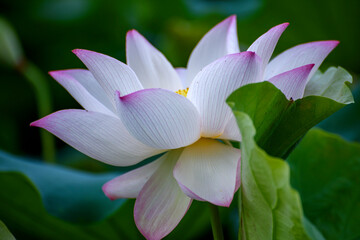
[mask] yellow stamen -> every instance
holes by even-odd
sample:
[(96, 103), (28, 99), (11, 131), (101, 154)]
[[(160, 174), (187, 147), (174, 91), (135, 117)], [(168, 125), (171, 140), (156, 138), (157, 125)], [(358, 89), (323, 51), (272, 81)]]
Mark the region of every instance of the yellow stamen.
[(187, 95), (189, 88), (185, 88), (187, 89), (181, 89), (175, 92), (176, 93), (185, 97), (187, 97)]

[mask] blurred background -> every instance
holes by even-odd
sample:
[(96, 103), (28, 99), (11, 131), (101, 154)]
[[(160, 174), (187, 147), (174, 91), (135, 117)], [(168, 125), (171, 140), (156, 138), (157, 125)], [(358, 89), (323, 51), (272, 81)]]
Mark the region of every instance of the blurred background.
[[(128, 30), (136, 29), (142, 34), (167, 57), (174, 67), (186, 67), (188, 57), (198, 41), (211, 27), (232, 14), (236, 14), (238, 19), (238, 33), (241, 51), (246, 50), (254, 40), (273, 26), (286, 22), (291, 24), (282, 36), (274, 52), (274, 56), (292, 46), (310, 41), (325, 40), (339, 40), (340, 44), (329, 56), (321, 67), (322, 71), (331, 66), (342, 66), (353, 75), (354, 83), (351, 87), (354, 91), (355, 97), (359, 98), (358, 81), (360, 70), (359, 56), (360, 52), (360, 0), (295, 0), (291, 1), (279, 0), (156, 0), (133, 0), (129, 1), (115, 0), (0, 0), (0, 146), (0, 150), (20, 156), (30, 156), (40, 159), (42, 155), (40, 129), (28, 126), (31, 122), (57, 110), (82, 107), (54, 80), (46, 73), (53, 70), (85, 67), (70, 50), (77, 48), (88, 49), (106, 54), (125, 62), (125, 35)], [(336, 116), (322, 124), (323, 128), (341, 135), (349, 140), (360, 141), (359, 105), (355, 104), (347, 107)], [(56, 146), (56, 163), (93, 172), (104, 172), (111, 168), (85, 156), (50, 136)], [(16, 48), (16, 39), (7, 39), (8, 25), (16, 33), (20, 48)], [(47, 94), (41, 97), (43, 103), (38, 104), (36, 92), (42, 89), (48, 89)], [(15, 46), (11, 55), (10, 46)], [(235, 229), (238, 223), (232, 223)], [(40, 80), (34, 83), (34, 79)]]

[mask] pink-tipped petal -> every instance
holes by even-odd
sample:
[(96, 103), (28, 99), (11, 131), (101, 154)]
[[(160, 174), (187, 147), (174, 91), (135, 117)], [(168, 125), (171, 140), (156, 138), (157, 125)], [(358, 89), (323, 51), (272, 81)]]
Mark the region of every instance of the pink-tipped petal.
[(141, 190), (145, 184), (153, 174), (159, 167), (163, 161), (167, 157), (164, 155), (156, 160), (148, 164), (126, 173), (120, 176), (115, 178), (104, 184), (102, 188), (104, 193), (109, 199), (113, 200), (121, 198), (136, 198)]
[(109, 116), (101, 113), (82, 110), (62, 110), (49, 115), (32, 123), (31, 126), (42, 127), (76, 149), (85, 154), (93, 158), (111, 165), (122, 166), (127, 166), (136, 164), (144, 159), (162, 152), (162, 151), (150, 147), (143, 144), (130, 135), (119, 118)]
[(275, 76), (268, 80), (270, 82), (276, 86), (277, 88), (281, 90), (288, 99), (291, 99), (296, 100), (302, 98), (304, 93), (308, 77), (311, 71), (314, 66), (314, 64), (309, 64), (304, 66), (300, 67), (294, 69), (280, 74)]
[(216, 138), (223, 134), (225, 126), (233, 114), (230, 108), (226, 103), (226, 99), (233, 91), (246, 84), (253, 83), (259, 81), (261, 73), (261, 59), (253, 52), (243, 52), (241, 53), (228, 55), (210, 64), (197, 74), (190, 86), (186, 97), (192, 101), (199, 111), (202, 121), (202, 136), (207, 137), (212, 137)]
[(131, 134), (140, 141), (149, 146), (160, 149), (173, 149), (182, 147), (190, 144), (196, 141), (200, 136), (201, 124), (199, 114), (194, 105), (186, 98), (176, 93), (163, 89), (144, 89), (122, 97), (118, 97), (117, 105), (118, 113), (120, 117)]
[(109, 99), (114, 103), (114, 95), (115, 91), (120, 91), (122, 95), (125, 95), (134, 92), (143, 88), (134, 71), (127, 65), (109, 56), (99, 53), (87, 50), (75, 49), (73, 51), (88, 68), (107, 94)]
[(185, 89), (189, 87), (190, 86), (186, 84), (188, 84), (186, 80), (187, 70), (188, 69), (184, 68), (178, 67), (180, 68), (175, 68), (176, 71), (182, 83), (182, 89)]
[(323, 61), (334, 48), (338, 45), (339, 41), (317, 41), (303, 44), (296, 46), (285, 51), (270, 61), (265, 70), (265, 75), (264, 79), (267, 80), (279, 74), (290, 70), (295, 68), (309, 64), (315, 64), (315, 65), (309, 75), (307, 81), (309, 80), (319, 67)]
[(127, 63), (135, 72), (137, 76), (142, 84), (144, 88), (162, 88), (174, 91), (181, 89), (182, 85), (180, 79), (177, 74), (174, 68), (161, 52), (159, 51), (152, 45), (139, 33), (135, 30), (132, 30), (127, 33), (126, 40), (126, 49)]
[(173, 168), (182, 150), (173, 150), (166, 154), (166, 158), (161, 165), (144, 186), (140, 192), (135, 202), (134, 215), (136, 225), (145, 238), (149, 240), (157, 240), (161, 239), (167, 235), (176, 227), (187, 211), (191, 204), (191, 199), (182, 192), (172, 174)]
[(71, 69), (67, 70), (53, 71), (48, 73), (71, 94), (86, 110), (98, 112), (110, 115), (115, 117), (116, 115), (114, 113), (115, 109), (107, 97), (105, 93), (101, 87), (92, 75), (88, 70), (78, 69)]
[(263, 64), (263, 68), (264, 70), (271, 56), (280, 37), (286, 28), (288, 27), (289, 23), (284, 23), (274, 27), (269, 30), (264, 34), (257, 39), (248, 49), (248, 51), (252, 51), (256, 53), (262, 60)]
[(221, 22), (214, 27), (207, 33), (203, 37), (194, 49), (191, 54), (187, 66), (187, 81), (185, 85), (189, 86), (193, 79), (200, 70), (207, 65), (216, 60), (228, 54), (236, 53), (240, 52), (238, 42), (237, 33), (236, 16), (234, 15), (226, 19)]
[(213, 204), (221, 206), (229, 206), (233, 198), (237, 183), (237, 169), (240, 159), (240, 150), (224, 144), (216, 140), (203, 138), (184, 149), (174, 169), (174, 177), (179, 183), (180, 187), (184, 186), (187, 188), (184, 192), (190, 191), (200, 198)]

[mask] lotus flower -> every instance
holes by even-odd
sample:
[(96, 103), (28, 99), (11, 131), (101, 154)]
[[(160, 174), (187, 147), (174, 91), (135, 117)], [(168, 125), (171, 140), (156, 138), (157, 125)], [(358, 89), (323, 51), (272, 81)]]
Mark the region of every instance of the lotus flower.
[(150, 163), (111, 180), (103, 186), (103, 190), (110, 199), (125, 198), (136, 198), (134, 216), (137, 227), (147, 239), (161, 239), (173, 230), (189, 208), (193, 199), (204, 201), (221, 206), (229, 206), (240, 184), (240, 150), (232, 147), (228, 140), (241, 141), (241, 136), (230, 108), (226, 105), (225, 100), (233, 91), (246, 84), (254, 83), (266, 80), (271, 82), (283, 92), (287, 98), (297, 99), (303, 96), (306, 84), (325, 58), (339, 42), (335, 41), (322, 41), (308, 43), (296, 46), (284, 52), (269, 62), (271, 56), (279, 38), (289, 23), (285, 23), (272, 28), (253, 43), (247, 51), (240, 52), (237, 37), (236, 16), (231, 16), (217, 25), (204, 36), (192, 52), (186, 68), (174, 69), (165, 57), (135, 30), (128, 31), (126, 38), (127, 65), (107, 55), (79, 49), (73, 51), (90, 70), (75, 69), (49, 72), (86, 110), (64, 110), (56, 112), (30, 124), (44, 128), (78, 150), (91, 157), (108, 164), (119, 166), (127, 166), (136, 164), (149, 157), (163, 153), (161, 157)]

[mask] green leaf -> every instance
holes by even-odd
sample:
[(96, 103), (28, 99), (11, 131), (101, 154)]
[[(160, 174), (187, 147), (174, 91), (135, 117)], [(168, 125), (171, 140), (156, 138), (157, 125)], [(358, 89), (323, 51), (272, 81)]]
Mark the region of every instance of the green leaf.
[[(312, 94), (323, 94), (327, 96), (307, 96), (301, 99), (295, 101), (287, 100), (282, 92), (269, 82), (263, 82), (245, 85), (232, 93), (227, 100), (227, 103), (236, 111), (244, 112), (249, 115), (253, 122), (257, 132), (255, 139), (257, 143), (262, 148), (271, 155), (281, 157), (285, 156), (294, 144), (312, 127), (346, 105), (351, 102), (352, 96), (350, 91), (344, 82), (350, 81), (348, 73), (340, 67), (335, 72), (329, 76), (326, 72), (322, 78), (338, 87), (335, 89), (329, 88), (324, 92), (318, 92), (313, 89)], [(334, 97), (334, 100), (326, 97)], [(333, 72), (333, 68), (328, 71)], [(332, 96), (328, 95), (332, 92)]]
[(360, 230), (359, 226), (360, 220), (360, 179), (359, 175), (360, 169), (360, 144), (347, 142), (336, 135), (331, 134), (318, 129), (310, 130), (294, 151), (289, 155), (288, 160), (291, 167), (291, 183), (300, 193), (304, 209), (304, 212), (307, 217), (323, 234), (326, 239), (331, 240), (349, 240), (360, 239)]
[(7, 228), (5, 224), (0, 220), (0, 239), (5, 240), (15, 240), (14, 236), (13, 236)]
[[(87, 173), (58, 166), (45, 164), (39, 161), (36, 162), (18, 158), (0, 151), (0, 199), (0, 219), (4, 220), (13, 234), (20, 239), (50, 239), (103, 240), (116, 240), (120, 239), (129, 240), (143, 238), (136, 226), (133, 217), (134, 200), (121, 200), (111, 201), (106, 198), (101, 190), (102, 184), (120, 173), (99, 174)], [(194, 202), (186, 215), (174, 231), (169, 235), (169, 239), (194, 239), (208, 229), (209, 225), (206, 204)]]
[[(93, 240), (102, 239), (106, 240), (119, 239), (136, 239), (141, 236), (138, 232), (132, 221), (129, 219), (132, 211), (130, 202), (126, 202), (122, 208), (116, 213), (117, 217), (110, 217), (106, 222), (77, 224), (65, 221), (50, 215), (46, 210), (42, 204), (42, 199), (40, 194), (30, 180), (24, 175), (18, 172), (0, 172), (0, 187), (4, 190), (0, 192), (0, 218), (6, 222), (9, 228), (17, 238), (47, 239), (61, 240), (62, 239), (86, 239)], [(94, 208), (86, 208), (91, 212)]]
[(64, 168), (59, 166), (49, 165), (44, 164), (38, 161), (25, 161), (0, 151), (0, 171), (5, 172), (16, 171), (21, 173), (28, 177), (31, 182), (35, 185), (38, 190), (45, 208), (51, 214), (65, 220), (76, 222), (92, 222), (104, 219), (125, 203), (125, 200), (110, 201), (103, 193), (101, 188), (104, 183), (121, 174), (120, 173), (102, 174), (96, 175)]
[(290, 172), (288, 164), (281, 159), (269, 156), (265, 151), (258, 147), (254, 139), (256, 131), (250, 118), (245, 112), (233, 111), (242, 134), (242, 140), (241, 149), (242, 153), (241, 172), (241, 194), (240, 211), (242, 224), (240, 228), (239, 235), (243, 236), (248, 240), (286, 239), (287, 240), (296, 239), (303, 240), (310, 239), (307, 234), (302, 222), (303, 217), (300, 199), (298, 193), (290, 187)]
[(354, 101), (352, 94), (350, 90), (346, 84), (348, 83), (352, 83), (352, 76), (344, 69), (340, 67), (336, 68), (331, 66), (324, 74), (318, 71), (316, 73), (310, 80), (307, 84), (305, 90), (304, 97), (313, 95), (316, 96), (321, 96), (329, 98), (334, 100), (338, 102), (346, 104), (353, 103)]

